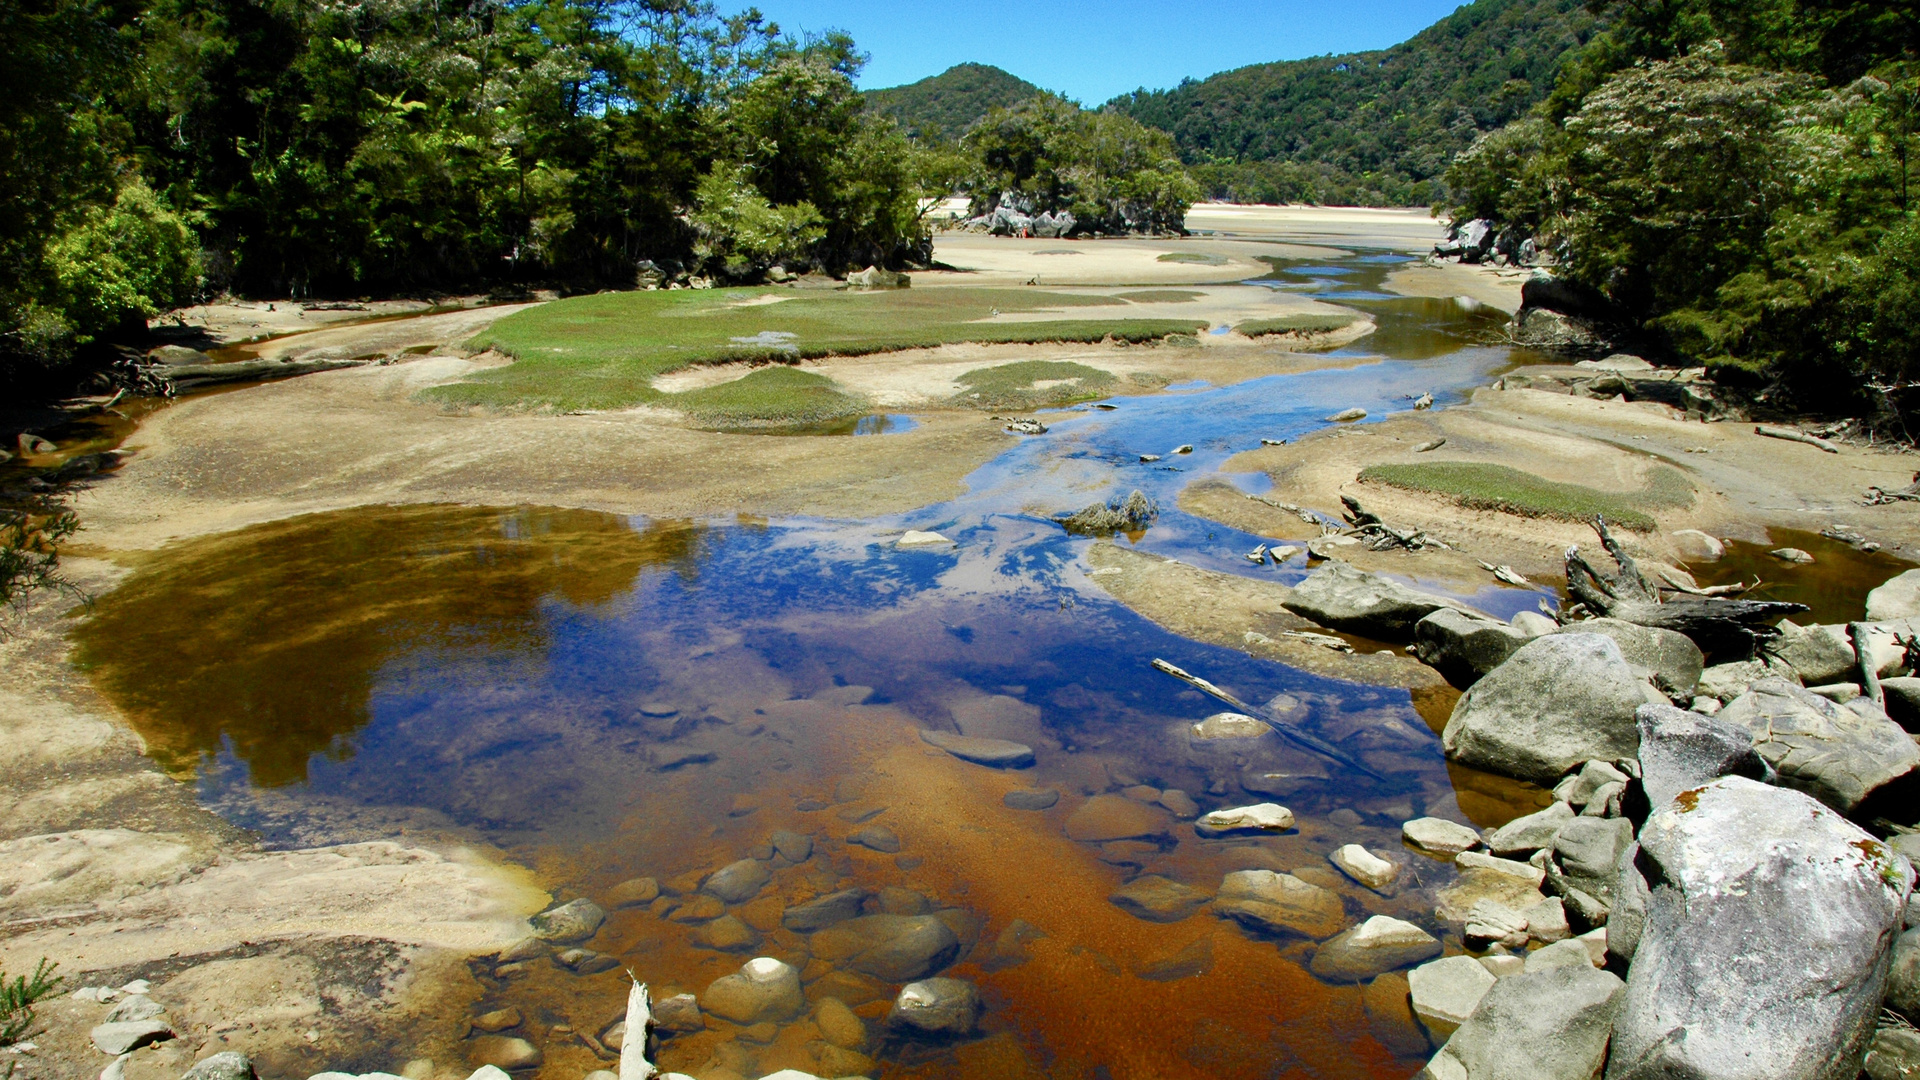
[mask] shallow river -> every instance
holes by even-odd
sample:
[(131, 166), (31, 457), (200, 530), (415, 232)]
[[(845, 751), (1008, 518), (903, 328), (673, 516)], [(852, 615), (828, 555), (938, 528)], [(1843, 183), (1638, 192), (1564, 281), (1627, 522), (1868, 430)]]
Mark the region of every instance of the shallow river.
[[(1422, 813), (1493, 825), (1532, 805), (1530, 791), (1449, 770), (1431, 725), (1401, 692), (1324, 679), (1170, 634), (1107, 598), (1083, 560), (1091, 540), (1068, 536), (1046, 516), (1137, 488), (1159, 500), (1161, 518), (1129, 544), (1217, 571), (1298, 581), (1305, 563), (1257, 569), (1242, 556), (1261, 540), (1174, 510), (1178, 490), (1264, 438), (1296, 438), (1351, 405), (1381, 418), (1429, 391), (1444, 408), (1517, 359), (1498, 342), (1499, 312), (1373, 292), (1396, 256), (1365, 256), (1317, 266), (1279, 264), (1267, 284), (1365, 307), (1381, 324), (1337, 369), (1138, 397), (1044, 415), (1052, 432), (1022, 441), (972, 476), (966, 496), (889, 520), (645, 520), (563, 509), (371, 508), (285, 521), (181, 545), (104, 599), (79, 636), (83, 663), (139, 728), (155, 757), (225, 816), (282, 845), (452, 832), (531, 866), (560, 897), (586, 896), (616, 910), (591, 944), (664, 993), (698, 992), (758, 954), (802, 967), (810, 1003), (837, 996), (869, 1021), (871, 1065), (828, 1048), (813, 1021), (746, 1029), (720, 1020), (662, 1043), (663, 1066), (715, 1078), (788, 1068), (922, 1077), (1407, 1077), (1432, 1050), (1389, 979), (1369, 988), (1321, 982), (1307, 971), (1313, 940), (1260, 938), (1202, 909), (1170, 923), (1139, 919), (1107, 899), (1121, 884), (1150, 873), (1211, 893), (1231, 869), (1276, 868), (1339, 893), (1349, 926), (1376, 912), (1411, 920), (1458, 944), (1432, 909), (1453, 869), (1401, 846), (1399, 823)], [(979, 1036), (950, 1043), (882, 1038), (886, 1003), (898, 988), (834, 938), (784, 929), (783, 908), (846, 887), (868, 891), (867, 911), (939, 917), (963, 946), (948, 974), (976, 982), (986, 1003)], [(543, 1079), (574, 1080), (605, 1062), (590, 1042), (622, 1009), (625, 977), (618, 969), (583, 976), (545, 957), (517, 965), (476, 964), (490, 1008), (518, 1007), (521, 1034), (544, 1049)], [(1224, 707), (1149, 667), (1158, 656), (1294, 716), (1386, 777), (1384, 781), (1278, 745), (1228, 753), (1190, 746), (1186, 726)], [(775, 829), (812, 837), (805, 862), (773, 855), (771, 881), (722, 920), (693, 893), (703, 873), (769, 851)], [(1273, 799), (1299, 815), (1296, 831), (1258, 839), (1203, 840), (1177, 815), (1183, 793), (1203, 810)], [(958, 761), (919, 739), (922, 728), (1012, 739), (1035, 748), (1035, 767), (1004, 772)], [(1410, 867), (1397, 885), (1379, 894), (1343, 878), (1326, 855), (1354, 841)], [(1534, 607), (1547, 593), (1493, 587), (1470, 599), (1503, 616)], [(661, 899), (616, 909), (616, 884), (647, 875), (665, 885)], [(902, 550), (890, 542), (907, 528), (939, 530), (955, 545)], [(1032, 788), (1060, 793), (1049, 809), (1013, 809), (1002, 797)], [(393, 1069), (407, 1048), (370, 1048), (361, 1068)], [(1230, 477), (1254, 493), (1263, 477)]]

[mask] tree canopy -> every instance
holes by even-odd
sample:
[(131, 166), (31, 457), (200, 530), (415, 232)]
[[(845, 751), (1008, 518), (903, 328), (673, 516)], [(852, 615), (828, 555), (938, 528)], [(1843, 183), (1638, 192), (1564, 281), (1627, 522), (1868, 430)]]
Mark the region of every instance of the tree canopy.
[(1474, 0), (1406, 42), (1385, 50), (1249, 66), (1163, 91), (1137, 90), (1104, 106), (1170, 133), (1212, 197), (1254, 202), (1298, 201), (1371, 205), (1420, 205), (1444, 195), (1443, 176), (1453, 156), (1481, 135), (1521, 117), (1552, 90), (1562, 65), (1591, 39), (1602, 21), (1579, 0)]
[(1012, 107), (1043, 92), (1038, 87), (991, 65), (969, 63), (957, 65), (940, 74), (907, 85), (865, 92), (869, 107), (894, 120), (906, 134), (930, 143), (952, 143), (994, 108)]
[(864, 60), (841, 34), (797, 42), (753, 12), (724, 19), (704, 0), (24, 0), (0, 10), (0, 88), (0, 359), (10, 379), (32, 378), (162, 309), (207, 292), (304, 297), (552, 285), (574, 290), (631, 286), (648, 262), (673, 272), (747, 278), (777, 260), (830, 267), (898, 262), (925, 253), (917, 153), (888, 120), (866, 111), (850, 79)]
[(1452, 167), (1450, 206), (1456, 220), (1482, 216), (1528, 233), (1559, 258), (1559, 272), (1604, 293), (1647, 348), (1713, 367), (1722, 378), (1746, 382), (1797, 409), (1905, 415), (1917, 404), (1908, 389), (1920, 360), (1920, 226), (1911, 197), (1920, 116), (1920, 4), (1828, 0), (1641, 0), (1610, 9), (1611, 27), (1568, 64), (1553, 95), (1524, 120), (1479, 139)]

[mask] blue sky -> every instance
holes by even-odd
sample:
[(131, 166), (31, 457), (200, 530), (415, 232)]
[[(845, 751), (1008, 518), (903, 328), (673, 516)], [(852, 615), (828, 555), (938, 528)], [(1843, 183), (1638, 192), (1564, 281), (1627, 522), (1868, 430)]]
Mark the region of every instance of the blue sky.
[[(755, 6), (789, 32), (843, 29), (872, 57), (859, 83), (866, 89), (909, 83), (968, 61), (995, 65), (1038, 85), (1094, 105), (1137, 87), (1159, 88), (1254, 63), (1386, 47), (1406, 39), (1456, 9), (1463, 0), (1226, 0), (1204, 3), (1139, 0), (1026, 0), (1018, 4), (935, 3), (930, 0), (760, 0)], [(723, 10), (747, 5), (722, 3)]]

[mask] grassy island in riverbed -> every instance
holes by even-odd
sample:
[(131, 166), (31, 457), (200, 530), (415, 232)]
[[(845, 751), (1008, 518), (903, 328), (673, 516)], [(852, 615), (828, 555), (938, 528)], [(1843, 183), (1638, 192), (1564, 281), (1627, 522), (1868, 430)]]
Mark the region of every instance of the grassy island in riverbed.
[(1653, 471), (1646, 488), (1639, 492), (1609, 492), (1573, 484), (1556, 482), (1502, 465), (1465, 462), (1371, 465), (1360, 472), (1358, 480), (1447, 497), (1462, 506), (1527, 516), (1573, 521), (1590, 521), (1598, 514), (1610, 523), (1633, 531), (1648, 532), (1658, 527), (1646, 510), (1687, 506), (1693, 501), (1693, 486), (1676, 470), (1663, 467)]
[(1308, 312), (1288, 315), (1269, 319), (1251, 320), (1234, 325), (1234, 330), (1244, 336), (1253, 337), (1270, 335), (1326, 333), (1345, 328), (1358, 320), (1359, 316), (1341, 313), (1328, 314)]
[[(656, 402), (708, 419), (815, 422), (854, 408), (852, 399), (821, 378), (758, 372), (734, 383), (674, 395), (654, 388), (654, 377), (694, 365), (742, 362), (789, 364), (803, 359), (867, 354), (956, 343), (1096, 342), (1108, 337), (1139, 342), (1205, 329), (1205, 320), (1129, 318), (1129, 303), (1114, 296), (1049, 292), (1032, 289), (958, 287), (868, 292), (807, 292), (776, 288), (608, 293), (562, 300), (505, 317), (470, 344), (499, 350), (517, 360), (513, 365), (481, 371), (463, 382), (431, 388), (422, 396), (452, 405), (602, 410)], [(996, 314), (1042, 312), (1060, 317), (1016, 322), (991, 321)], [(1097, 309), (1083, 318), (1073, 309)]]

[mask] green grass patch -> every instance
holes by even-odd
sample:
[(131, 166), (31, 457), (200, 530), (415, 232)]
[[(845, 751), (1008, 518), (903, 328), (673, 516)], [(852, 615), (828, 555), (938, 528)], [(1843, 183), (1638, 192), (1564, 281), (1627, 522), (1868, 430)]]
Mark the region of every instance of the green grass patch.
[(1360, 317), (1352, 314), (1307, 312), (1266, 319), (1252, 320), (1238, 324), (1233, 328), (1236, 332), (1251, 337), (1270, 335), (1323, 333), (1343, 329), (1358, 321)]
[(1140, 290), (1115, 294), (1117, 298), (1140, 304), (1161, 303), (1183, 303), (1197, 301), (1206, 294), (1200, 292), (1187, 290)]
[(1030, 410), (1096, 400), (1110, 395), (1117, 380), (1111, 373), (1073, 362), (1036, 360), (1018, 362), (970, 371), (960, 376), (957, 381), (967, 389), (955, 398), (957, 404), (986, 409)]
[(1215, 266), (1226, 265), (1229, 260), (1225, 256), (1217, 254), (1190, 252), (1166, 252), (1157, 257), (1158, 262), (1193, 264)]
[[(1029, 288), (962, 288), (808, 293), (776, 288), (609, 293), (561, 300), (506, 317), (469, 342), (473, 348), (494, 348), (516, 359), (514, 364), (479, 372), (462, 382), (423, 390), (421, 398), (451, 405), (512, 408), (603, 409), (650, 403), (682, 406), (687, 395), (665, 395), (651, 385), (656, 376), (693, 365), (734, 362), (789, 363), (802, 359), (866, 354), (955, 343), (1097, 342), (1107, 337), (1139, 343), (1204, 328), (1201, 321), (1127, 318), (1125, 302), (1110, 296), (1057, 293)], [(777, 410), (772, 420), (814, 408), (821, 403), (814, 387), (766, 375), (748, 395)], [(987, 321), (993, 314), (1076, 308), (1109, 309), (1070, 319), (1012, 323)]]
[(737, 380), (665, 397), (665, 401), (707, 426), (730, 429), (735, 428), (814, 426), (861, 415), (870, 410), (870, 404), (863, 398), (843, 392), (827, 377), (791, 367), (774, 366), (758, 369)]
[(1645, 533), (1656, 528), (1656, 521), (1645, 511), (1688, 506), (1693, 502), (1693, 485), (1675, 469), (1661, 467), (1652, 474), (1647, 488), (1639, 492), (1617, 493), (1553, 481), (1502, 465), (1462, 462), (1370, 465), (1360, 473), (1358, 480), (1447, 497), (1459, 505), (1525, 516), (1584, 522), (1603, 515), (1610, 524)]

